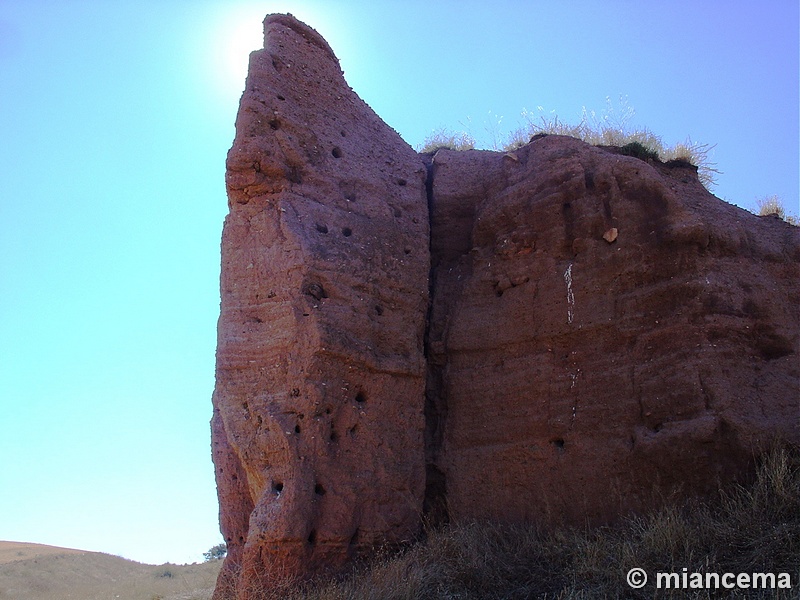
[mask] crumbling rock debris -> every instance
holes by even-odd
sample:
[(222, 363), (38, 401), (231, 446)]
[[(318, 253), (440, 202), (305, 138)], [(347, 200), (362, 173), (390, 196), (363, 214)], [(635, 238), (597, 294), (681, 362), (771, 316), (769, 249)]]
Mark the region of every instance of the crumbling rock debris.
[(229, 550), (214, 597), (248, 599), (275, 582), (333, 572), (376, 545), (401, 544), (417, 537), (423, 519), (486, 519), (547, 524), (607, 522), (627, 512), (655, 507), (667, 491), (707, 494), (719, 483), (751, 473), (753, 455), (777, 436), (800, 445), (800, 284), (800, 235), (797, 228), (777, 220), (762, 219), (719, 200), (701, 186), (691, 165), (648, 162), (562, 136), (539, 136), (512, 153), (443, 150), (419, 156), (347, 86), (334, 53), (317, 32), (288, 15), (272, 15), (265, 20), (265, 49), (253, 53), (226, 173), (230, 211), (223, 230), (221, 296), (212, 438), (222, 529)]
[(618, 231), (616, 227), (612, 227), (606, 231), (603, 235), (603, 239), (605, 239), (608, 243), (612, 243), (617, 240), (618, 235)]

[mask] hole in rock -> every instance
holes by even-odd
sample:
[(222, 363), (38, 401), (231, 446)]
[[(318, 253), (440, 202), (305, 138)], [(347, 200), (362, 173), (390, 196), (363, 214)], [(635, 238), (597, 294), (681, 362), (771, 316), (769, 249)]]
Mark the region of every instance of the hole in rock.
[(316, 229), (319, 233), (326, 234), (328, 233), (328, 229), (326, 225), (322, 224), (316, 224)]
[(349, 546), (354, 546), (358, 544), (359, 540), (359, 529), (356, 529), (349, 541)]
[(325, 410), (325, 414), (330, 415), (332, 411), (330, 407), (327, 407)]
[(315, 485), (315, 489), (314, 490), (316, 495), (323, 496), (325, 495), (326, 491), (323, 485), (322, 485), (318, 483), (318, 484)]
[(346, 227), (342, 229), (342, 235), (345, 237), (350, 237), (352, 234), (352, 229), (348, 227)]
[(341, 158), (343, 154), (341, 149), (338, 147), (334, 147), (332, 151), (332, 153), (333, 157), (337, 158)]
[(336, 431), (332, 430), (331, 430), (330, 434), (330, 438), (329, 438), (331, 442), (335, 442), (338, 441), (338, 435)]
[(273, 491), (277, 493), (281, 493), (285, 485), (281, 482), (273, 482), (272, 487)]
[(312, 530), (309, 534), (307, 540), (309, 544), (315, 544), (316, 540), (317, 534), (315, 530)]
[(288, 167), (286, 174), (286, 178), (291, 182), (297, 184), (301, 184), (302, 182), (301, 172), (299, 168), (295, 166)]
[(380, 305), (376, 305), (375, 307), (375, 311), (379, 316), (382, 315), (383, 315), (384, 311), (383, 307)]
[(408, 255), (412, 252), (410, 248), (405, 248), (404, 251), (405, 254)]
[(354, 425), (348, 429), (348, 434), (352, 436), (355, 435), (355, 434), (357, 430), (357, 425)]
[(294, 429), (295, 433), (298, 434), (301, 432), (301, 429), (299, 425), (296, 425)]
[(271, 119), (268, 123), (270, 127), (273, 131), (277, 130), (280, 128), (280, 124), (278, 120), (279, 119)]
[(401, 178), (400, 177), (397, 182), (399, 186), (405, 186), (407, 185), (407, 181), (405, 179)]
[(559, 451), (563, 451), (565, 447), (565, 441), (562, 439), (556, 439), (551, 442), (555, 448)]
[(585, 182), (585, 187), (589, 190), (593, 190), (595, 186), (594, 178), (594, 174), (592, 172), (587, 170), (584, 174)]
[(355, 401), (358, 403), (362, 403), (366, 402), (366, 396), (363, 391), (359, 391), (355, 397)]
[(306, 287), (305, 292), (308, 295), (319, 301), (328, 297), (326, 292), (321, 284), (314, 282), (316, 283), (311, 283)]
[(285, 101), (285, 97), (282, 95), (278, 94), (277, 97), (277, 99), (281, 101)]
[(340, 130), (340, 133), (342, 137), (346, 137), (346, 131), (342, 130), (341, 132)]

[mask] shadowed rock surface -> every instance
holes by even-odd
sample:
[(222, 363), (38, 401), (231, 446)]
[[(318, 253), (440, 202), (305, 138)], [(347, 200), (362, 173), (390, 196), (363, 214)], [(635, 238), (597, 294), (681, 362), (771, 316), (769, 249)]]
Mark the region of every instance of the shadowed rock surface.
[(265, 49), (253, 54), (227, 165), (229, 205), (222, 241), (222, 296), (212, 430), (222, 529), (229, 551), (214, 598), (248, 598), (274, 581), (331, 572), (373, 545), (413, 540), (423, 517), (558, 523), (602, 523), (630, 511), (653, 507), (671, 490), (701, 495), (751, 471), (754, 454), (778, 436), (800, 445), (800, 334), (800, 230), (775, 218), (758, 217), (718, 200), (699, 183), (694, 167), (642, 160), (561, 136), (544, 136), (511, 153), (475, 151), (418, 155), (347, 86), (333, 52), (315, 31), (289, 16), (275, 15), (265, 19)]

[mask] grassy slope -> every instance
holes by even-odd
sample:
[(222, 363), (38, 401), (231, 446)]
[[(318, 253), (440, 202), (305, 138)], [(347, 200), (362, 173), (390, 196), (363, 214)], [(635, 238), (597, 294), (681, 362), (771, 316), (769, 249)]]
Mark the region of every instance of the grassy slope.
[(194, 565), (145, 565), (111, 555), (29, 544), (0, 542), (0, 600), (108, 600), (206, 600), (210, 598), (221, 563), (218, 561)]
[[(477, 523), (446, 527), (429, 533), (428, 539), (397, 555), (386, 553), (344, 578), (299, 590), (265, 590), (261, 598), (289, 600), (518, 600), (544, 598), (566, 600), (605, 598), (775, 598), (800, 600), (800, 451), (780, 450), (763, 457), (756, 480), (750, 485), (722, 490), (719, 498), (709, 504), (691, 501), (627, 519), (616, 525), (589, 530), (578, 528), (545, 533), (532, 527)], [(16, 550), (0, 544), (0, 600), (107, 600), (197, 600), (210, 598), (220, 562), (184, 566), (166, 565), (143, 565), (105, 554), (49, 551), (3, 563)], [(791, 590), (750, 590), (734, 593), (730, 590), (657, 590), (652, 582), (640, 590), (631, 590), (624, 577), (633, 566), (645, 569), (651, 577), (657, 572), (743, 573), (766, 572), (791, 574)]]
[[(287, 593), (274, 589), (262, 595), (267, 598), (318, 600), (433, 600), (448, 599), (471, 600), (635, 598), (773, 598), (800, 599), (800, 452), (776, 451), (763, 458), (756, 481), (749, 486), (724, 489), (717, 500), (709, 503), (690, 501), (682, 505), (669, 505), (650, 514), (631, 517), (616, 525), (589, 530), (579, 528), (545, 533), (529, 527), (474, 523), (433, 531), (425, 542), (412, 547), (400, 556), (385, 556), (341, 580), (309, 587), (304, 593)], [(653, 580), (657, 572), (678, 572), (723, 573), (789, 572), (792, 590), (658, 590), (651, 580), (642, 590), (633, 590), (626, 584), (626, 575), (633, 567), (642, 567)]]

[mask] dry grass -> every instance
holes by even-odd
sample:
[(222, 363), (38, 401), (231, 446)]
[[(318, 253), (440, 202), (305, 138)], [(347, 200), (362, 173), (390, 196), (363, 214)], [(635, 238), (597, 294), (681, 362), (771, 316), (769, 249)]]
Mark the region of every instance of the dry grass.
[[(541, 106), (535, 111), (522, 110), (523, 125), (498, 142), (501, 117), (488, 128), (494, 150), (510, 151), (529, 143), (535, 135), (563, 135), (578, 138), (592, 145), (622, 147), (634, 143), (639, 144), (651, 152), (661, 161), (681, 160), (686, 161), (697, 167), (699, 180), (709, 189), (713, 187), (720, 172), (710, 156), (714, 146), (695, 142), (690, 139), (672, 146), (665, 145), (660, 137), (646, 128), (630, 126), (635, 113), (623, 96), (616, 107), (608, 97), (606, 108), (600, 112), (583, 109), (580, 121), (576, 125), (563, 121), (554, 113), (545, 111)], [(468, 132), (456, 133), (441, 129), (432, 133), (422, 144), (420, 152), (431, 152), (441, 148), (456, 150), (473, 149), (476, 143), (474, 137)]]
[(0, 600), (210, 600), (221, 561), (192, 565), (145, 565), (111, 555), (28, 544), (1, 542), (0, 550)]
[[(800, 598), (800, 453), (780, 449), (764, 456), (754, 484), (725, 490), (713, 504), (690, 502), (680, 506), (671, 505), (649, 515), (632, 517), (613, 527), (542, 532), (535, 528), (475, 522), (431, 531), (426, 540), (398, 555), (380, 555), (345, 578), (290, 593), (284, 589), (262, 594), (265, 599), (312, 600), (507, 600), (543, 598), (566, 600), (605, 598)], [(717, 572), (721, 573), (788, 572), (792, 579), (792, 590), (749, 590), (750, 594), (734, 595), (728, 590), (657, 590), (652, 582), (641, 590), (634, 590), (626, 584), (626, 573), (633, 567), (641, 567), (653, 576), (657, 572)]]
[(475, 149), (475, 139), (469, 134), (465, 132), (453, 132), (443, 127), (432, 132), (425, 140), (420, 148), (418, 148), (418, 152), (423, 153), (430, 153), (442, 148), (459, 151)]
[(774, 215), (795, 226), (800, 226), (800, 219), (799, 217), (787, 214), (782, 201), (777, 195), (773, 195), (757, 200), (758, 215), (763, 216)]
[(660, 161), (680, 160), (687, 161), (697, 167), (699, 180), (709, 189), (716, 184), (716, 177), (720, 172), (710, 158), (710, 154), (715, 146), (694, 142), (690, 139), (672, 146), (665, 145), (660, 137), (647, 128), (630, 126), (636, 111), (627, 104), (626, 98), (621, 98), (616, 108), (608, 97), (605, 111), (598, 113), (584, 108), (579, 123), (575, 125), (563, 123), (554, 113), (546, 113), (542, 107), (538, 107), (535, 113), (524, 110), (522, 114), (525, 124), (510, 135), (505, 149), (512, 149), (528, 143), (533, 136), (541, 134), (551, 134), (566, 135), (578, 138), (592, 145), (621, 147), (634, 143), (639, 144), (653, 153)]
[(12, 562), (23, 560), (55, 555), (80, 554), (86, 554), (86, 551), (38, 544), (14, 542), (0, 541), (0, 565)]
[[(618, 525), (592, 529), (565, 529), (547, 532), (528, 527), (476, 522), (430, 530), (427, 539), (398, 553), (380, 552), (367, 564), (360, 565), (349, 576), (291, 591), (281, 585), (259, 595), (266, 600), (512, 600), (535, 599), (572, 600), (602, 598), (773, 598), (800, 599), (800, 452), (782, 447), (762, 457), (756, 479), (750, 485), (727, 488), (711, 503), (689, 502), (669, 505), (651, 514), (630, 517)], [(0, 599), (29, 600), (208, 600), (220, 566), (220, 561), (196, 565), (144, 565), (108, 555), (51, 549), (36, 554), (29, 545), (18, 549), (0, 544)], [(793, 583), (790, 590), (750, 590), (737, 596), (728, 590), (657, 590), (652, 582), (639, 591), (629, 588), (624, 577), (632, 567), (642, 567), (653, 577), (656, 572), (747, 573), (760, 572), (789, 572)]]

